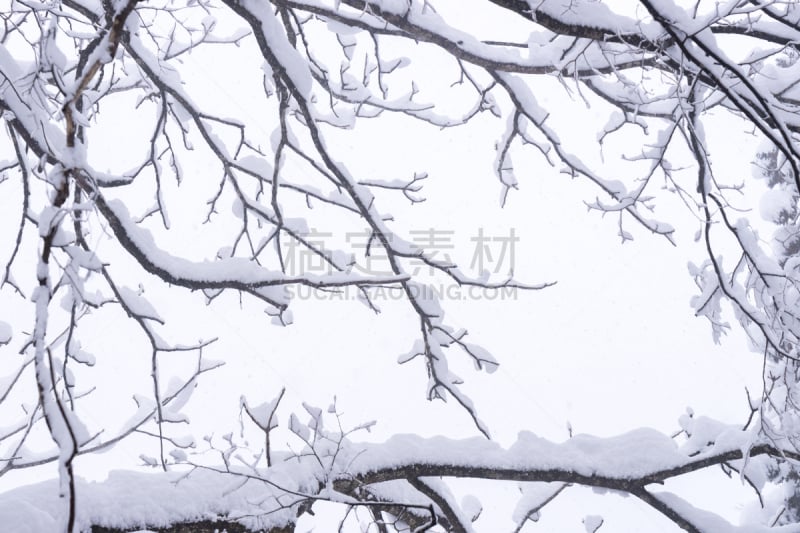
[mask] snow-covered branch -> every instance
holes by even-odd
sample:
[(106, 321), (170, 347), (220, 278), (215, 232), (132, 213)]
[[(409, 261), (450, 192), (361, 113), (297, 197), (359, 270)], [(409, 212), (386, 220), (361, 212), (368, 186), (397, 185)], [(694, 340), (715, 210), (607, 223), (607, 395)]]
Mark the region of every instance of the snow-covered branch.
[[(626, 492), (688, 531), (718, 531), (730, 527), (652, 485), (717, 465), (736, 473), (761, 496), (761, 479), (792, 480), (800, 442), (800, 105), (800, 10), (794, 2), (738, 1), (685, 4), (667, 0), (643, 0), (635, 5), (593, 0), (463, 0), (456, 11), (442, 0), (72, 0), (50, 3), (13, 1), (0, 15), (0, 111), (6, 136), (0, 143), (0, 186), (15, 200), (4, 214), (1, 296), (0, 349), (8, 369), (0, 383), (0, 404), (10, 420), (0, 431), (0, 474), (55, 461), (59, 465), (64, 509), (59, 528), (71, 533), (98, 519), (80, 514), (75, 459), (137, 436), (154, 437), (159, 451), (139, 457), (148, 466), (192, 465), (197, 470), (177, 486), (213, 471), (264, 491), (251, 515), (281, 529), (323, 499), (366, 514), (380, 531), (473, 531), (482, 507), (469, 499), (459, 505), (441, 477), (547, 484), (543, 490), (524, 490), (515, 520), (519, 532), (552, 500), (575, 485)], [(476, 127), (485, 137), (489, 163), (475, 175), (493, 177), (503, 206), (538, 173), (585, 182), (575, 203), (610, 218), (622, 243), (652, 233), (678, 246), (682, 216), (698, 225), (703, 256), (689, 266), (700, 293), (691, 301), (696, 315), (709, 320), (715, 341), (731, 328), (724, 316), (730, 308), (764, 361), (760, 401), (751, 401), (747, 430), (708, 432), (698, 419), (682, 421), (682, 444), (648, 429), (610, 439), (579, 436), (557, 445), (525, 433), (511, 449), (500, 449), (458, 369), (462, 362), (492, 374), (503, 357), (478, 344), (446, 314), (452, 304), (432, 289), (441, 280), (464, 289), (537, 291), (553, 287), (557, 279), (519, 279), (515, 266), (492, 272), (441, 253), (433, 226), (426, 243), (415, 238), (406, 209), (449, 211), (470, 186), (445, 174), (461, 172), (457, 154), (432, 145), (429, 154), (408, 153), (405, 143), (416, 127), (423, 131)], [(204, 373), (220, 365), (205, 360), (217, 333), (203, 331), (186, 344), (173, 339), (172, 295), (225, 310), (229, 294), (243, 307), (256, 303), (278, 325), (292, 324), (291, 301), (300, 287), (316, 294), (345, 294), (351, 288), (370, 311), (381, 312), (376, 292), (398, 293), (414, 321), (403, 326), (413, 338), (397, 363), (420, 366), (428, 399), (452, 399), (483, 439), (464, 441), (399, 437), (379, 445), (355, 444), (346, 430), (326, 430), (320, 410), (304, 405), (311, 422), (292, 417), (286, 430), (303, 451), (284, 453), (274, 436), (281, 397), (255, 407), (242, 398), (239, 406), (261, 433), (264, 449), (248, 460), (232, 436), (207, 438), (208, 450), (223, 466), (194, 461), (195, 441), (172, 430), (189, 422), (181, 410)], [(136, 412), (116, 431), (91, 423), (83, 407), (104, 379), (98, 369), (117, 355), (113, 349), (90, 349), (103, 326), (142, 363), (149, 393), (129, 390)], [(767, 192), (748, 177), (726, 174), (718, 140), (720, 116), (740, 127), (736, 150), (758, 139), (752, 155)], [(388, 124), (380, 155), (368, 154), (371, 123)], [(28, 445), (46, 426), (52, 439), (46, 451), (31, 452)], [(774, 235), (766, 247), (763, 222), (749, 216), (757, 204)], [(536, 231), (553, 232), (571, 221), (558, 220)], [(600, 529), (604, 520), (587, 516), (586, 530)], [(489, 223), (481, 207), (470, 207), (474, 220)], [(428, 193), (447, 181), (444, 198)], [(800, 518), (781, 513), (777, 524)]]

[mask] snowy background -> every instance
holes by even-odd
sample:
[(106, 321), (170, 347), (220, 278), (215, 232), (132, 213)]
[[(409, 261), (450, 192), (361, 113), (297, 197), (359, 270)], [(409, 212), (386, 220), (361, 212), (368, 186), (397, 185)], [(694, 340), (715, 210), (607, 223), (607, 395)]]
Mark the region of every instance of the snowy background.
[[(613, 463), (609, 458), (630, 457), (612, 441), (597, 441), (647, 426), (667, 436), (680, 431), (679, 418), (688, 411), (741, 427), (750, 413), (745, 389), (760, 397), (762, 361), (736, 327), (716, 345), (707, 322), (694, 316), (689, 300), (698, 293), (687, 264), (703, 261), (703, 246), (692, 238), (702, 225), (674, 194), (659, 198), (658, 215), (675, 225), (675, 244), (630, 223), (624, 229), (634, 242), (622, 242), (618, 218), (586, 209), (598, 194), (590, 183), (571, 178), (544, 164), (533, 151), (514, 158), (518, 189), (508, 192), (492, 173), (502, 123), (481, 116), (461, 128), (443, 129), (399, 116), (361, 122), (351, 131), (330, 130), (327, 145), (352, 173), (370, 179), (396, 179), (427, 172), (417, 205), (395, 192), (375, 193), (394, 233), (421, 236), (432, 230), (450, 232), (438, 252), (479, 277), (477, 239), (482, 235), (492, 239), (485, 265), (500, 280), (512, 270), (515, 278), (532, 284), (558, 282), (545, 290), (508, 293), (453, 291), (441, 301), (448, 323), (469, 330), (470, 339), (489, 350), (501, 364), (494, 374), (473, 372), (469, 359), (453, 357), (450, 363), (498, 447), (510, 448), (524, 431), (554, 442), (570, 441), (613, 471), (624, 471), (632, 462)], [(167, 287), (143, 272), (100, 232), (92, 243), (131, 292), (142, 291), (167, 326), (158, 330), (168, 342), (185, 344), (220, 339), (202, 350), (203, 358), (225, 365), (199, 377), (199, 386), (182, 411), (190, 423), (173, 438), (193, 437), (198, 445), (190, 459), (204, 464), (215, 459), (203, 450), (203, 436), (232, 434), (258, 448), (252, 433), (241, 433), (241, 397), (256, 406), (287, 390), (277, 415), (283, 426), (293, 411), (306, 418), (302, 403), (325, 408), (334, 401), (347, 427), (375, 420), (375, 425), (350, 437), (357, 443), (382, 443), (397, 435), (462, 439), (480, 436), (470, 417), (453, 402), (428, 402), (425, 398), (426, 373), (420, 359), (397, 365), (418, 338), (418, 317), (395, 289), (375, 298), (379, 315), (350, 293), (344, 297), (294, 288), (291, 326), (273, 325), (262, 303), (227, 292), (207, 306), (203, 295)], [(175, 486), (152, 474), (159, 444), (149, 436), (135, 434), (104, 453), (77, 458), (81, 516), (100, 524), (137, 526), (139, 520), (161, 522), (245, 508), (261, 490), (252, 485), (230, 492), (200, 471)], [(130, 334), (124, 311), (102, 309), (83, 318), (83, 348), (98, 358), (95, 367), (77, 372), (97, 387), (81, 408), (80, 417), (90, 428), (120, 428), (138, 411), (131, 395), (151, 393), (149, 348), (141, 335)], [(205, 226), (206, 202), (217, 186), (212, 161), (202, 152), (183, 161), (184, 183), (163, 182), (164, 200), (177, 206), (169, 212), (170, 231), (159, 235), (159, 245), (174, 255), (209, 260), (237, 231), (234, 226)], [(602, 515), (602, 531), (676, 531), (676, 527), (637, 499), (572, 486), (545, 508), (535, 531), (590, 531)], [(256, 99), (262, 74), (206, 47), (183, 57), (180, 74), (187, 86), (205, 86), (191, 98), (210, 113), (231, 117), (265, 112)], [(57, 468), (50, 464), (6, 473), (0, 479), (0, 522), (11, 532), (55, 531)], [(89, 163), (110, 175), (130, 168), (141, 154), (125, 148), (125, 139), (145, 129), (153, 109), (144, 103), (136, 116), (124, 94), (102, 113), (109, 118), (88, 128)], [(588, 103), (553, 80), (536, 95), (552, 113), (548, 123), (564, 135), (563, 142), (574, 149), (595, 145), (609, 112), (596, 97)], [(736, 477), (715, 469), (675, 479), (666, 486), (699, 508), (709, 508), (734, 523), (752, 512), (753, 493)], [(706, 122), (710, 153), (720, 154), (714, 172), (735, 182), (750, 178), (759, 142), (746, 141), (747, 123), (719, 115)], [(462, 480), (451, 485), (458, 502), (467, 494), (478, 494), (485, 509), (474, 525), (476, 531), (510, 531), (519, 490), (516, 483)], [(420, 97), (441, 92), (455, 74), (445, 56), (422, 48), (414, 57), (414, 76), (429, 80)], [(613, 177), (623, 156), (638, 152), (621, 134), (585, 156), (585, 164)], [(14, 294), (0, 294), (1, 319), (15, 332), (31, 332), (31, 308)], [(307, 227), (338, 243), (359, 227), (330, 215), (324, 208), (308, 217)], [(408, 452), (434, 458), (436, 440), (415, 446), (400, 438), (381, 450), (376, 461), (400, 460)], [(341, 518), (342, 507), (320, 504), (316, 516), (304, 515), (296, 531), (324, 531)], [(161, 355), (161, 373), (185, 378), (195, 369), (197, 352)], [(442, 2), (441, 14), (468, 32), (483, 26), (481, 15)], [(9, 179), (0, 198), (0, 211), (18, 218), (20, 185)], [(144, 189), (125, 191), (126, 210), (141, 215), (154, 200)], [(301, 444), (283, 427), (272, 437), (277, 450), (296, 450)], [(14, 226), (0, 226), (0, 257), (8, 257), (17, 231)], [(25, 446), (34, 456), (52, 445), (41, 427)], [(490, 442), (465, 448), (480, 453), (463, 461), (493, 464)], [(511, 18), (489, 28), (510, 40), (516, 38)], [(230, 197), (221, 198), (220, 217), (234, 216), (239, 208)], [(19, 263), (34, 265), (36, 244), (23, 245)], [(553, 448), (547, 457), (556, 463), (574, 452), (568, 447)], [(255, 121), (254, 134), (270, 138), (273, 126)], [(452, 281), (438, 275), (426, 277), (434, 287), (453, 287)], [(4, 358), (20, 350), (24, 334), (5, 347)], [(656, 445), (653, 461), (679, 461)], [(503, 238), (515, 236), (513, 255), (502, 255)], [(538, 441), (527, 452), (531, 458), (550, 448)], [(283, 169), (301, 175), (308, 169), (289, 161)], [(649, 449), (650, 433), (629, 441)], [(737, 204), (756, 219), (760, 205)], [(688, 155), (677, 153), (672, 162), (691, 164)], [(33, 286), (31, 267), (19, 284)], [(243, 44), (242, 55), (255, 53), (252, 44)], [(170, 479), (187, 470), (178, 466)], [(458, 111), (459, 97), (449, 103)]]

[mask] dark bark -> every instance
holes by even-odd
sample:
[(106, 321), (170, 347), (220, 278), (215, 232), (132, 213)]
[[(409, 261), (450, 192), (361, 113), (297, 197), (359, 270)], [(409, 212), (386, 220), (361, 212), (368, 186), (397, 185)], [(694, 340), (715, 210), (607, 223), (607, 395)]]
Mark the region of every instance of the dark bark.
[[(206, 520), (195, 522), (189, 522), (162, 527), (145, 526), (151, 531), (158, 533), (218, 533), (222, 531), (229, 533), (292, 533), (294, 530), (294, 525), (289, 525), (268, 529), (249, 529), (235, 521), (221, 520), (215, 521)], [(127, 533), (131, 531), (135, 531), (142, 528), (127, 529), (99, 526), (92, 526), (91, 533)]]

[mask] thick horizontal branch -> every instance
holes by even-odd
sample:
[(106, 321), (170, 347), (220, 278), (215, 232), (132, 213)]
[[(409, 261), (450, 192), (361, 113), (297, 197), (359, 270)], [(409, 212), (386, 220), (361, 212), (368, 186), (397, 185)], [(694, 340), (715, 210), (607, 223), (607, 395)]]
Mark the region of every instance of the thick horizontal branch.
[[(401, 479), (406, 480), (424, 477), (446, 477), (525, 482), (562, 482), (626, 492), (634, 494), (651, 484), (660, 484), (672, 478), (743, 458), (764, 455), (800, 460), (800, 452), (776, 448), (771, 444), (762, 443), (753, 446), (745, 453), (746, 445), (735, 438), (736, 443), (718, 451), (714, 448), (695, 456), (689, 456), (681, 452), (670, 438), (652, 430), (642, 429), (620, 436), (606, 439), (578, 435), (560, 445), (531, 436), (523, 437), (510, 450), (502, 450), (496, 444), (484, 441), (449, 441), (445, 439), (425, 439), (414, 437), (396, 437), (398, 443), (403, 442), (402, 449), (415, 451), (384, 465), (379, 461), (361, 470), (360, 463), (370, 464), (369, 447), (353, 466), (350, 479), (342, 479), (342, 489), (349, 484), (365, 485)], [(477, 458), (470, 463), (455, 461), (447, 458), (468, 456)], [(738, 437), (746, 438), (746, 434), (741, 431)], [(392, 439), (385, 446), (393, 446)]]

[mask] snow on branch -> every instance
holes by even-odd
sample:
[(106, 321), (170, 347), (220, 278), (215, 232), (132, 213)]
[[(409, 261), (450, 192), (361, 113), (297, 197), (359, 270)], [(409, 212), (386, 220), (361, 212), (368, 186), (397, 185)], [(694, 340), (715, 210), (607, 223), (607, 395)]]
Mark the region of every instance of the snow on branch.
[[(117, 472), (102, 484), (77, 484), (84, 505), (78, 522), (84, 527), (95, 525), (118, 528), (155, 527), (223, 518), (251, 528), (273, 530), (296, 522), (298, 514), (320, 500), (353, 506), (377, 506), (395, 513), (406, 506), (422, 517), (424, 507), (432, 505), (449, 531), (472, 531), (475, 503), (455, 503), (445, 480), (460, 478), (513, 481), (525, 484), (548, 483), (556, 488), (535, 503), (536, 514), (567, 487), (580, 485), (623, 492), (637, 497), (688, 531), (697, 532), (741, 530), (713, 514), (696, 508), (676, 496), (652, 487), (675, 477), (741, 459), (783, 454), (798, 459), (798, 453), (753, 440), (754, 432), (716, 423), (701, 435), (707, 445), (698, 453), (691, 448), (679, 447), (672, 438), (652, 430), (642, 429), (606, 439), (579, 434), (559, 444), (525, 432), (507, 449), (483, 439), (457, 440), (440, 437), (396, 436), (383, 443), (360, 443), (350, 440), (349, 434), (323, 429), (320, 417), (311, 416), (307, 426), (294, 417), (294, 431), (306, 447), (269, 465), (244, 464), (244, 449), (227, 435), (226, 448), (217, 449), (226, 460), (224, 468), (194, 464), (191, 473), (170, 472), (159, 476)], [(24, 488), (7, 496), (20, 502), (43, 496), (46, 486)], [(129, 504), (124, 511), (108, 505), (120, 489), (126, 492)], [(153, 508), (145, 521), (136, 511), (142, 505)], [(36, 505), (45, 518), (55, 502)], [(750, 527), (749, 531), (781, 531), (785, 529)], [(531, 501), (532, 495), (523, 494), (520, 503)], [(42, 515), (32, 514), (27, 519), (44, 519)], [(315, 434), (301, 432), (303, 426)]]
[[(159, 525), (129, 517), (116, 521), (75, 504), (94, 489), (78, 480), (74, 460), (134, 436), (154, 437), (158, 451), (140, 454), (141, 462), (166, 470), (182, 465), (194, 468), (190, 476), (166, 472), (152, 494), (196, 486), (198, 503), (217, 496), (213, 519), (241, 505), (241, 518), (283, 529), (323, 499), (367, 515), (382, 533), (393, 529), (474, 531), (483, 507), (468, 497), (459, 503), (442, 478), (471, 478), (526, 483), (515, 520), (518, 530), (573, 484), (630, 493), (687, 531), (735, 531), (734, 527), (651, 485), (719, 464), (760, 494), (768, 480), (798, 485), (794, 466), (800, 441), (800, 172), (800, 21), (796, 4), (759, 1), (681, 4), (668, 0), (642, 0), (631, 10), (619, 3), (589, 0), (463, 0), (458, 14), (440, 0), (65, 0), (61, 3), (13, 2), (0, 16), (0, 111), (6, 136), (0, 143), (0, 186), (20, 199), (3, 217), (7, 230), (0, 297), (12, 299), (14, 312), (0, 317), (0, 350), (10, 363), (0, 382), (0, 404), (12, 420), (0, 430), (0, 473), (55, 462), (60, 472), (61, 517), (38, 516), (47, 527), (72, 533), (87, 525)], [(409, 208), (459, 205), (468, 185), (454, 184), (441, 201), (429, 193), (459, 168), (455, 156), (430, 147), (446, 170), (438, 175), (416, 160), (404, 145), (413, 129), (476, 128), (486, 135), (487, 165), (475, 175), (493, 176), (502, 206), (540, 175), (581, 180), (588, 187), (575, 202), (614, 220), (614, 230), (624, 243), (652, 233), (677, 245), (684, 218), (697, 226), (703, 256), (689, 266), (699, 291), (692, 304), (695, 314), (709, 320), (715, 342), (730, 329), (728, 308), (764, 361), (760, 399), (751, 398), (746, 431), (695, 417), (681, 420), (681, 442), (645, 428), (611, 439), (580, 436), (555, 444), (525, 432), (509, 450), (495, 445), (480, 406), (469, 396), (460, 362), (492, 374), (503, 360), (450, 320), (448, 303), (431, 289), (436, 280), (487, 291), (548, 289), (556, 280), (517, 280), (513, 266), (496, 276), (438, 253), (435, 240), (420, 245), (405, 225)], [(403, 436), (378, 444), (354, 444), (348, 430), (328, 428), (322, 411), (305, 403), (283, 429), (304, 451), (290, 454), (276, 447), (280, 398), (254, 406), (243, 396), (238, 407), (259, 432), (263, 448), (249, 455), (231, 433), (203, 441), (222, 466), (194, 461), (198, 442), (176, 430), (190, 421), (182, 410), (205, 373), (223, 364), (205, 359), (218, 337), (203, 331), (187, 343), (174, 340), (173, 294), (228, 310), (230, 292), (266, 307), (274, 322), (288, 326), (294, 288), (341, 294), (352, 288), (371, 311), (380, 312), (376, 291), (393, 290), (412, 315), (413, 346), (397, 362), (420, 366), (428, 399), (453, 400), (483, 439), (464, 441)], [(115, 353), (95, 353), (98, 323), (111, 323), (116, 343), (130, 345), (150, 390), (129, 390), (135, 407), (117, 432), (92, 425), (82, 410)], [(753, 148), (756, 178), (727, 175), (719, 148), (719, 116), (738, 124), (724, 133)], [(209, 519), (182, 498), (186, 509), (157, 516), (159, 523)], [(386, 120), (386, 139), (366, 139), (368, 124)], [(50, 435), (47, 451), (34, 453), (28, 445), (38, 435)], [(217, 473), (234, 484), (221, 493), (208, 487)], [(602, 517), (585, 516), (586, 530), (602, 528)], [(123, 476), (119, 481), (148, 489), (148, 482)], [(374, 158), (368, 140), (389, 146)], [(799, 518), (780, 511), (775, 526)], [(765, 222), (750, 216), (757, 204)]]

